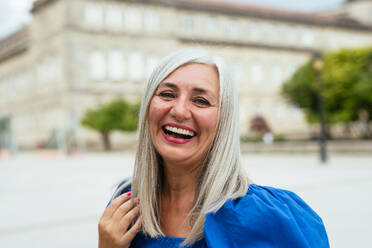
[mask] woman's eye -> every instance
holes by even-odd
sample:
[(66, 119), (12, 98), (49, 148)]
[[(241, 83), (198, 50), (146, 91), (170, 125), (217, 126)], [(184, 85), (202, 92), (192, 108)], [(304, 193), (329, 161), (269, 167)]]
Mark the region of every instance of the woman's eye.
[(164, 98), (174, 98), (175, 96), (175, 94), (170, 92), (160, 92), (159, 95), (160, 96)]
[(196, 104), (204, 106), (210, 106), (209, 100), (208, 102), (206, 99), (202, 98), (196, 98), (194, 101)]

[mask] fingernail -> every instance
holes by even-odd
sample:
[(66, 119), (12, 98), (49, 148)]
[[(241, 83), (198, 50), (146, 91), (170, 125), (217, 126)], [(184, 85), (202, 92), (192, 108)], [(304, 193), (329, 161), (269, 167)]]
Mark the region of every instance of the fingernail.
[(131, 192), (129, 192), (125, 195), (130, 196), (131, 196)]

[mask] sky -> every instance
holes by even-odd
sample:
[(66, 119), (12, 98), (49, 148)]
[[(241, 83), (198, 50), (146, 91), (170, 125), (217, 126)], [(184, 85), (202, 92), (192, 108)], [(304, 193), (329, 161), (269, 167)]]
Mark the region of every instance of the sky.
[[(0, 39), (5, 37), (17, 30), (31, 21), (32, 17), (29, 12), (29, 8), (30, 9), (34, 0), (0, 0)], [(277, 0), (224, 0), (229, 1), (244, 2), (250, 4), (272, 7), (293, 10), (307, 12), (311, 12), (315, 11), (324, 10), (334, 9), (340, 6), (345, 0)]]

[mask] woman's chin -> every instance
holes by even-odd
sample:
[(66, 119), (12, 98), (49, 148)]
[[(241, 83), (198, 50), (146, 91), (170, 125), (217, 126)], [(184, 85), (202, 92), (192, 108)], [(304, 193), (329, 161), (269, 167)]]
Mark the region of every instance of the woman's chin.
[(193, 161), (195, 159), (191, 159), (195, 156), (192, 155), (192, 153), (184, 151), (178, 151), (175, 149), (168, 149), (163, 151), (159, 151), (159, 153), (162, 157), (164, 162), (167, 163), (174, 163), (181, 164)]
[(165, 153), (162, 157), (164, 161), (175, 162), (179, 163), (180, 162), (185, 162), (185, 161), (190, 159), (190, 154), (189, 156), (183, 153), (176, 153), (174, 152), (170, 154), (169, 153)]

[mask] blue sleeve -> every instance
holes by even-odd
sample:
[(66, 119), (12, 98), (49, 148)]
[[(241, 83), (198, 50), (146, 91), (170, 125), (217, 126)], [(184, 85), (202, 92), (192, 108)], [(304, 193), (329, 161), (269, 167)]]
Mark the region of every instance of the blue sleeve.
[[(120, 195), (128, 192), (131, 191), (131, 185), (128, 185), (130, 186), (124, 188), (120, 193)], [(116, 187), (114, 192), (116, 192), (122, 185), (128, 181), (128, 179), (124, 179), (126, 180), (121, 181), (117, 187)], [(106, 204), (106, 208), (110, 205), (113, 199), (113, 197), (111, 197), (111, 198), (107, 205)]]
[(260, 186), (252, 184), (249, 188), (247, 195), (238, 199), (227, 201), (222, 208), (215, 213), (207, 214), (204, 229), (204, 236), (208, 247), (253, 247), (257, 248), (264, 247), (311, 247), (324, 248), (329, 247), (328, 239), (324, 225), (321, 219), (302, 199), (292, 192), (275, 188)]

